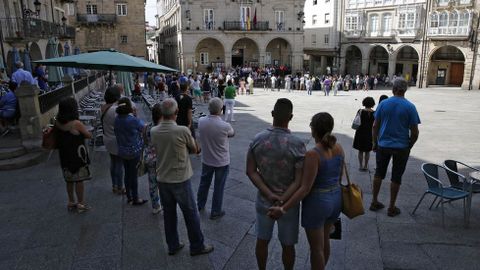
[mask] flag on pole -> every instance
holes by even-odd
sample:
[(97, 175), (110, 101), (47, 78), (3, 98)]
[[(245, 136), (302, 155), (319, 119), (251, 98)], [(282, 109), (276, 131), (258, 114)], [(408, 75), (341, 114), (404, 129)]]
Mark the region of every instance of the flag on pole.
[(251, 30), (250, 16), (248, 14), (247, 17), (247, 27), (246, 25), (247, 31)]
[(256, 6), (254, 12), (253, 23), (254, 27), (256, 27), (257, 21), (257, 15), (255, 14), (257, 14), (256, 10)]

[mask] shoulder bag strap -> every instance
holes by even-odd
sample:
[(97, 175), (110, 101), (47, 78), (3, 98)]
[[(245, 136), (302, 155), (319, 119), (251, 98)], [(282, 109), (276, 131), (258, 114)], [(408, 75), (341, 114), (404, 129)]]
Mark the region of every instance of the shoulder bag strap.
[(113, 103), (109, 105), (102, 114), (101, 117), (101, 122), (103, 125), (103, 121), (104, 117), (109, 110), (113, 105)]
[(347, 167), (345, 161), (343, 162), (343, 166), (345, 174), (347, 181), (347, 185), (350, 186), (351, 184), (350, 178), (348, 172)]

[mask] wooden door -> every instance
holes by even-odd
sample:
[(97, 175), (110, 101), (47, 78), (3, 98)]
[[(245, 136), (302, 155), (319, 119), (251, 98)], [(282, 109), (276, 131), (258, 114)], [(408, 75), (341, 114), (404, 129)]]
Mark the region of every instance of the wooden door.
[(461, 86), (463, 82), (464, 72), (464, 64), (462, 63), (451, 63), (450, 76), (449, 84), (454, 85)]

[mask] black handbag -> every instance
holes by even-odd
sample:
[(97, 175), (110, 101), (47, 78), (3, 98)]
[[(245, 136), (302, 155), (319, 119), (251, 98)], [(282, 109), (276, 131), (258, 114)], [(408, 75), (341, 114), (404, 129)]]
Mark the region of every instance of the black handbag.
[(341, 220), (342, 219), (338, 218), (337, 219), (335, 222), (333, 228), (332, 226), (332, 230), (329, 235), (330, 239), (341, 240), (342, 234), (342, 227)]

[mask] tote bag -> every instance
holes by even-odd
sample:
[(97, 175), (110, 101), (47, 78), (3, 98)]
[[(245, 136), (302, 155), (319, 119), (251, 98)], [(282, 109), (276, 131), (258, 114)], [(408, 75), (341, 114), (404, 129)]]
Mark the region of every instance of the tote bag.
[(361, 110), (362, 109), (358, 110), (356, 115), (352, 123), (352, 129), (356, 130), (360, 127), (361, 123)]
[(364, 215), (363, 197), (362, 192), (359, 186), (355, 184), (351, 183), (351, 182), (345, 163), (344, 164), (345, 173), (347, 181), (347, 185), (341, 185), (342, 195), (342, 213), (346, 215), (347, 217), (351, 219), (360, 215)]

